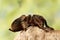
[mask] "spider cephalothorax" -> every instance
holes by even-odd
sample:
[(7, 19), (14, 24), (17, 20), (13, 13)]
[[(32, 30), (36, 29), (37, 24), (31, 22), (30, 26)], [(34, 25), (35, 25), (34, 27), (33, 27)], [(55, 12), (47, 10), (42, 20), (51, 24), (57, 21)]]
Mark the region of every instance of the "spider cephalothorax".
[[(49, 31), (47, 29), (51, 30), (55, 30), (54, 29), (48, 26), (46, 21), (42, 16), (36, 15), (32, 15), (34, 16), (28, 15), (29, 16), (22, 15), (22, 16), (13, 21), (12, 25), (11, 23), (11, 27), (12, 28), (8, 29), (14, 32), (20, 31), (23, 30), (27, 30), (28, 27), (33, 26), (33, 27), (36, 26), (46, 31)], [(44, 26), (45, 24), (45, 28)]]

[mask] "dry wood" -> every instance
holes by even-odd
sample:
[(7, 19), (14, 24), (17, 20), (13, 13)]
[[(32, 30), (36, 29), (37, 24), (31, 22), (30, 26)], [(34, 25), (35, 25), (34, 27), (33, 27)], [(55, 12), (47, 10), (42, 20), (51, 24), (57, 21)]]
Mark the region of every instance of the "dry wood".
[(20, 31), (16, 37), (15, 36), (14, 40), (60, 40), (60, 30), (53, 30), (52, 32), (52, 30), (48, 32), (45, 31), (37, 27), (31, 27), (33, 26), (29, 27), (27, 31)]

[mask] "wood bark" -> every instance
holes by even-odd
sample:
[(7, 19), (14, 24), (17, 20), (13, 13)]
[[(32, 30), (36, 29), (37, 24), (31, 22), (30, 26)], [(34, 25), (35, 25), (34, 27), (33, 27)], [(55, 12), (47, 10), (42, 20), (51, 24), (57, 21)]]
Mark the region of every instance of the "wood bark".
[(18, 32), (18, 35), (13, 39), (16, 40), (60, 40), (60, 30), (56, 30), (47, 32), (37, 27), (32, 27), (32, 26), (28, 28), (27, 31), (22, 31)]

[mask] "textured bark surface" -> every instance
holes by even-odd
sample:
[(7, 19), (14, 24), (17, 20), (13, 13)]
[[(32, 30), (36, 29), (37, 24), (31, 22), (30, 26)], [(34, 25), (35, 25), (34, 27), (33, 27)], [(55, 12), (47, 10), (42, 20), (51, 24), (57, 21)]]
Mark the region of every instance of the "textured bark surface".
[(29, 27), (27, 31), (20, 31), (16, 37), (15, 36), (14, 40), (60, 40), (60, 30), (56, 30), (48, 32), (45, 31), (37, 27)]

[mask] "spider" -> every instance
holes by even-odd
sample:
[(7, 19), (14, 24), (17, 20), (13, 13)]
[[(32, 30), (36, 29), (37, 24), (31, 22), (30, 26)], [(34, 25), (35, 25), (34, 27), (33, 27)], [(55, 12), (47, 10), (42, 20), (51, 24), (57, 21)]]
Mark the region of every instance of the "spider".
[(35, 26), (41, 28), (39, 29), (43, 29), (45, 31), (54, 30), (54, 29), (48, 26), (47, 23), (47, 22), (44, 18), (44, 17), (37, 15), (32, 15), (34, 16), (28, 15), (29, 16), (23, 15), (22, 16), (16, 19), (12, 22), (11, 27), (9, 30), (13, 32), (17, 32), (23, 30), (25, 30), (26, 31), (28, 27), (32, 26), (35, 27)]

